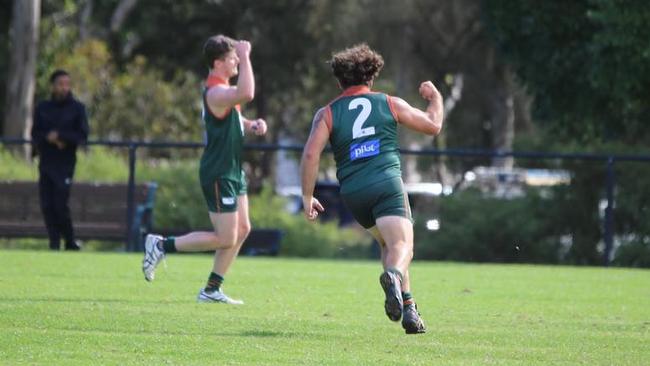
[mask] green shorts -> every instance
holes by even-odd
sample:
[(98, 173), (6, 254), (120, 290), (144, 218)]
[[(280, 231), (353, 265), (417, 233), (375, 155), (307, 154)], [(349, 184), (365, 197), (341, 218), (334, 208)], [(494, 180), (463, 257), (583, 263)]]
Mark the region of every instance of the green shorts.
[(239, 181), (228, 179), (217, 178), (212, 180), (206, 180), (201, 182), (201, 186), (206, 203), (210, 212), (219, 213), (237, 212), (237, 196), (247, 195), (247, 186), (245, 174), (242, 172), (241, 177)]
[(411, 211), (407, 195), (400, 177), (395, 177), (371, 185), (359, 191), (341, 194), (343, 201), (359, 224), (368, 229), (376, 225), (376, 219), (383, 216), (399, 216), (404, 217), (412, 221)]

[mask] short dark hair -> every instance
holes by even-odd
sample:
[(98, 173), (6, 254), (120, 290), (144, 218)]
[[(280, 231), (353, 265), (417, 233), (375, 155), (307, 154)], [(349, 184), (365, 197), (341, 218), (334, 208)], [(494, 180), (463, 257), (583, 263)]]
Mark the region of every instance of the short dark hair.
[(66, 71), (61, 69), (57, 69), (51, 74), (49, 78), (50, 84), (54, 84), (55, 81), (60, 77), (65, 76), (69, 76), (69, 73)]
[(330, 63), (333, 73), (343, 88), (361, 84), (369, 85), (372, 80), (377, 76), (383, 67), (384, 63), (383, 57), (378, 53), (371, 49), (366, 43), (362, 43), (338, 52), (333, 55), (329, 63)]
[(212, 68), (215, 60), (221, 59), (226, 53), (230, 52), (234, 48), (236, 41), (229, 37), (220, 34), (211, 37), (206, 41), (203, 47), (203, 54), (204, 60), (208, 68)]

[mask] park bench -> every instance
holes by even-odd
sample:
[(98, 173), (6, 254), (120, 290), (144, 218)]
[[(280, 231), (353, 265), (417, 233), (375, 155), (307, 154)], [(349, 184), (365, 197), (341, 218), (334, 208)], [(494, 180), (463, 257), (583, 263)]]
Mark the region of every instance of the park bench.
[[(73, 182), (69, 204), (76, 237), (83, 240), (97, 240), (120, 241), (126, 243), (128, 251), (142, 249), (142, 240), (151, 229), (153, 208), (157, 184), (153, 183), (136, 184), (133, 196), (133, 223), (129, 233), (128, 227), (128, 185), (116, 183)], [(11, 238), (32, 238), (48, 237), (40, 207), (38, 182), (20, 181), (0, 181), (0, 237)]]
[(262, 255), (277, 256), (281, 247), (282, 231), (275, 229), (259, 229), (253, 228), (244, 242), (240, 251), (244, 255), (252, 255), (250, 256)]

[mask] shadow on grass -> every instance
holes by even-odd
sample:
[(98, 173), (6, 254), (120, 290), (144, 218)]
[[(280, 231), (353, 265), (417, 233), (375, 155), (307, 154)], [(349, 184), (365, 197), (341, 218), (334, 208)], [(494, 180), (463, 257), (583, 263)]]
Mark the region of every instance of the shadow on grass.
[(163, 301), (158, 300), (146, 301), (139, 301), (135, 302), (131, 299), (109, 299), (87, 298), (33, 298), (22, 297), (18, 298), (0, 298), (0, 303), (7, 302), (12, 302), (16, 303), (25, 302), (36, 302), (59, 303), (112, 303), (121, 304), (119, 303), (128, 304), (147, 303), (164, 304), (182, 304), (188, 302), (185, 300), (181, 300), (171, 301), (167, 300)]
[(285, 337), (285, 338), (294, 336), (295, 335), (290, 333), (284, 332), (279, 332), (263, 330), (247, 330), (249, 331), (244, 331), (237, 334), (238, 336), (247, 337), (263, 337), (261, 338), (268, 337), (268, 338), (275, 337)]
[[(175, 337), (179, 336), (204, 338), (205, 337), (219, 337), (230, 338), (237, 337), (254, 339), (255, 338), (286, 338), (309, 337), (310, 335), (300, 332), (259, 331), (255, 330), (213, 332), (208, 329), (198, 332), (190, 330), (184, 331), (183, 330), (171, 331), (167, 329), (152, 328), (148, 327), (135, 329), (128, 329), (124, 327), (104, 326), (82, 326), (67, 324), (59, 326), (53, 325), (48, 325), (46, 330), (50, 331), (70, 334), (124, 336), (152, 337), (158, 339), (162, 337)], [(14, 328), (23, 331), (40, 331), (44, 329), (42, 326), (31, 324), (23, 324)], [(311, 337), (325, 338), (314, 334)]]

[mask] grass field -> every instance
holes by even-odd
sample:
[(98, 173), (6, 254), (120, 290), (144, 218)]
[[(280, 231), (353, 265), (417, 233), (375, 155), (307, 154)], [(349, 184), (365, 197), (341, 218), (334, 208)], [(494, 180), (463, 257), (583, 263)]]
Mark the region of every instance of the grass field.
[(291, 259), (239, 258), (227, 279), (226, 292), (247, 302), (241, 307), (195, 303), (195, 297), (210, 269), (211, 257), (204, 255), (168, 256), (168, 268), (160, 267), (154, 283), (145, 283), (140, 272), (140, 255), (113, 253), (62, 253), (6, 250), (0, 252), (0, 363), (8, 365), (54, 364), (71, 365), (167, 365), (413, 365), (650, 365), (650, 271), (619, 269), (502, 265), (477, 265), (417, 262), (412, 266), (413, 290), (429, 329), (425, 335), (405, 335), (398, 324), (390, 322), (383, 313), (383, 294), (377, 281), (380, 271), (378, 262), (324, 261)]

